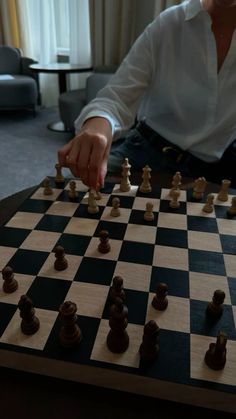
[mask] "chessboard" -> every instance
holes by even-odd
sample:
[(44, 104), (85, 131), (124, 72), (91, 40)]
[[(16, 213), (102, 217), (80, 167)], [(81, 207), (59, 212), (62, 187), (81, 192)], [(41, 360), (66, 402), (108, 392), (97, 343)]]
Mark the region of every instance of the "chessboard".
[[(101, 198), (98, 202), (99, 211), (94, 214), (88, 213), (88, 189), (80, 180), (74, 179), (78, 196), (72, 200), (69, 196), (69, 178), (63, 183), (56, 183), (54, 178), (50, 178), (53, 194), (45, 195), (42, 183), (21, 205), (16, 212), (0, 229), (0, 269), (10, 266), (18, 283), (17, 291), (6, 294), (3, 289), (3, 279), (0, 279), (0, 365), (6, 367), (144, 395), (232, 412), (236, 411), (236, 218), (227, 214), (232, 194), (226, 203), (218, 200), (216, 193), (213, 212), (207, 213), (202, 210), (206, 197), (197, 202), (192, 196), (192, 190), (180, 190), (179, 208), (170, 208), (170, 190), (153, 185), (150, 193), (141, 193), (138, 185), (132, 185), (128, 192), (121, 192), (119, 184), (107, 183), (101, 191)], [(106, 341), (109, 330), (110, 289), (114, 276), (122, 276), (125, 293), (125, 303), (128, 309), (128, 324), (129, 346), (124, 353), (113, 353), (108, 349)], [(61, 346), (59, 337), (61, 325), (59, 307), (66, 301), (73, 301), (77, 307), (77, 321), (82, 334), (82, 340), (76, 349), (68, 349)], [(151, 363), (142, 362), (139, 350), (143, 337), (144, 325), (153, 319), (160, 328), (159, 352), (157, 358)], [(204, 361), (205, 353), (221, 331), (227, 335), (226, 367), (218, 371), (209, 368)], [(26, 295), (31, 299), (40, 324), (39, 330), (33, 335), (22, 334), (18, 304), (22, 295)], [(209, 319), (206, 313), (207, 307), (216, 289), (224, 290), (225, 295), (223, 314), (216, 320)], [(168, 308), (162, 311), (154, 309), (152, 302), (159, 282), (168, 284)], [(55, 254), (54, 250), (57, 245), (64, 247), (68, 268), (60, 271), (54, 269)], [(111, 249), (107, 254), (98, 252), (100, 230), (108, 230)], [(110, 214), (114, 196), (120, 199), (120, 216), (114, 218)], [(152, 202), (154, 219), (150, 221), (143, 220), (147, 202)]]

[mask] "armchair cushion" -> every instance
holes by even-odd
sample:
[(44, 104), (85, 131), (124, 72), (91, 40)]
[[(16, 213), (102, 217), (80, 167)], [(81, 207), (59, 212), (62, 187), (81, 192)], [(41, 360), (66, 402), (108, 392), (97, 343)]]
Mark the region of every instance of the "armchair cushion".
[(0, 78), (0, 109), (31, 108), (35, 109), (39, 97), (38, 76), (29, 70), (29, 65), (35, 61), (26, 57), (22, 57), (19, 49), (6, 46), (0, 46), (0, 75), (11, 75), (12, 77), (4, 80), (4, 77)]
[(94, 99), (99, 90), (103, 88), (111, 77), (113, 73), (97, 73), (95, 72), (87, 78), (86, 84), (86, 88), (82, 89), (72, 90), (61, 94), (59, 98), (59, 109), (60, 117), (65, 126), (66, 130), (74, 132), (74, 122), (82, 110), (85, 105)]

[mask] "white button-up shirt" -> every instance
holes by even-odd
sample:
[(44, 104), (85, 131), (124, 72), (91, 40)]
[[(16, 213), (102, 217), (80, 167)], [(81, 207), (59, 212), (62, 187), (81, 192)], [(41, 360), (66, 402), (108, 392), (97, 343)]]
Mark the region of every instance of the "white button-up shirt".
[(110, 80), (107, 86), (100, 91), (95, 99), (84, 108), (74, 124), (77, 132), (86, 119), (95, 116), (103, 116), (109, 120), (115, 133), (121, 134), (132, 126), (136, 115), (139, 120), (145, 119), (146, 123), (159, 134), (174, 144), (207, 162), (218, 161), (228, 146), (236, 137), (236, 30), (234, 33), (229, 51), (219, 72), (217, 68), (217, 54), (215, 38), (211, 28), (212, 21), (207, 11), (203, 8), (200, 0), (190, 0), (165, 10), (150, 24), (136, 41), (116, 73)]

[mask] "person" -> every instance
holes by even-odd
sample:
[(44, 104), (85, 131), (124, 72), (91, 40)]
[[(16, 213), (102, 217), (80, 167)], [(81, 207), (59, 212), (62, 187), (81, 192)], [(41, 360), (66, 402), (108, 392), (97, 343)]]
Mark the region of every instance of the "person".
[(236, 89), (236, 36), (234, 32), (236, 25), (236, 0), (189, 0), (165, 10), (148, 26), (135, 42), (118, 69), (107, 84), (83, 110), (75, 122), (76, 136), (58, 151), (59, 164), (69, 167), (73, 175), (80, 177), (85, 184), (94, 188), (103, 184), (106, 173), (121, 172), (121, 164), (126, 156), (130, 163), (136, 171), (148, 164), (155, 171), (165, 170), (178, 171), (187, 176), (205, 176), (208, 180), (219, 182), (224, 178), (232, 180), (231, 186), (236, 187), (236, 110), (234, 93)]

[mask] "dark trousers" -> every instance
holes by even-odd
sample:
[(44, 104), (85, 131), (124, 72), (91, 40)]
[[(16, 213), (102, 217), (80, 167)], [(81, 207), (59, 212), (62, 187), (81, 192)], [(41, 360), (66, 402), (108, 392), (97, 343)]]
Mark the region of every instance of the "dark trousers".
[(195, 157), (188, 152), (185, 152), (162, 137), (145, 124), (141, 122), (124, 137), (113, 144), (108, 163), (108, 173), (120, 173), (122, 164), (125, 157), (128, 157), (130, 163), (134, 171), (140, 171), (145, 165), (149, 165), (153, 172), (167, 171), (173, 173), (180, 171), (183, 176), (195, 178), (204, 176), (208, 181), (220, 184), (223, 179), (227, 179), (231, 180), (231, 187), (236, 188), (236, 140), (228, 147), (220, 161), (213, 163), (207, 163)]

